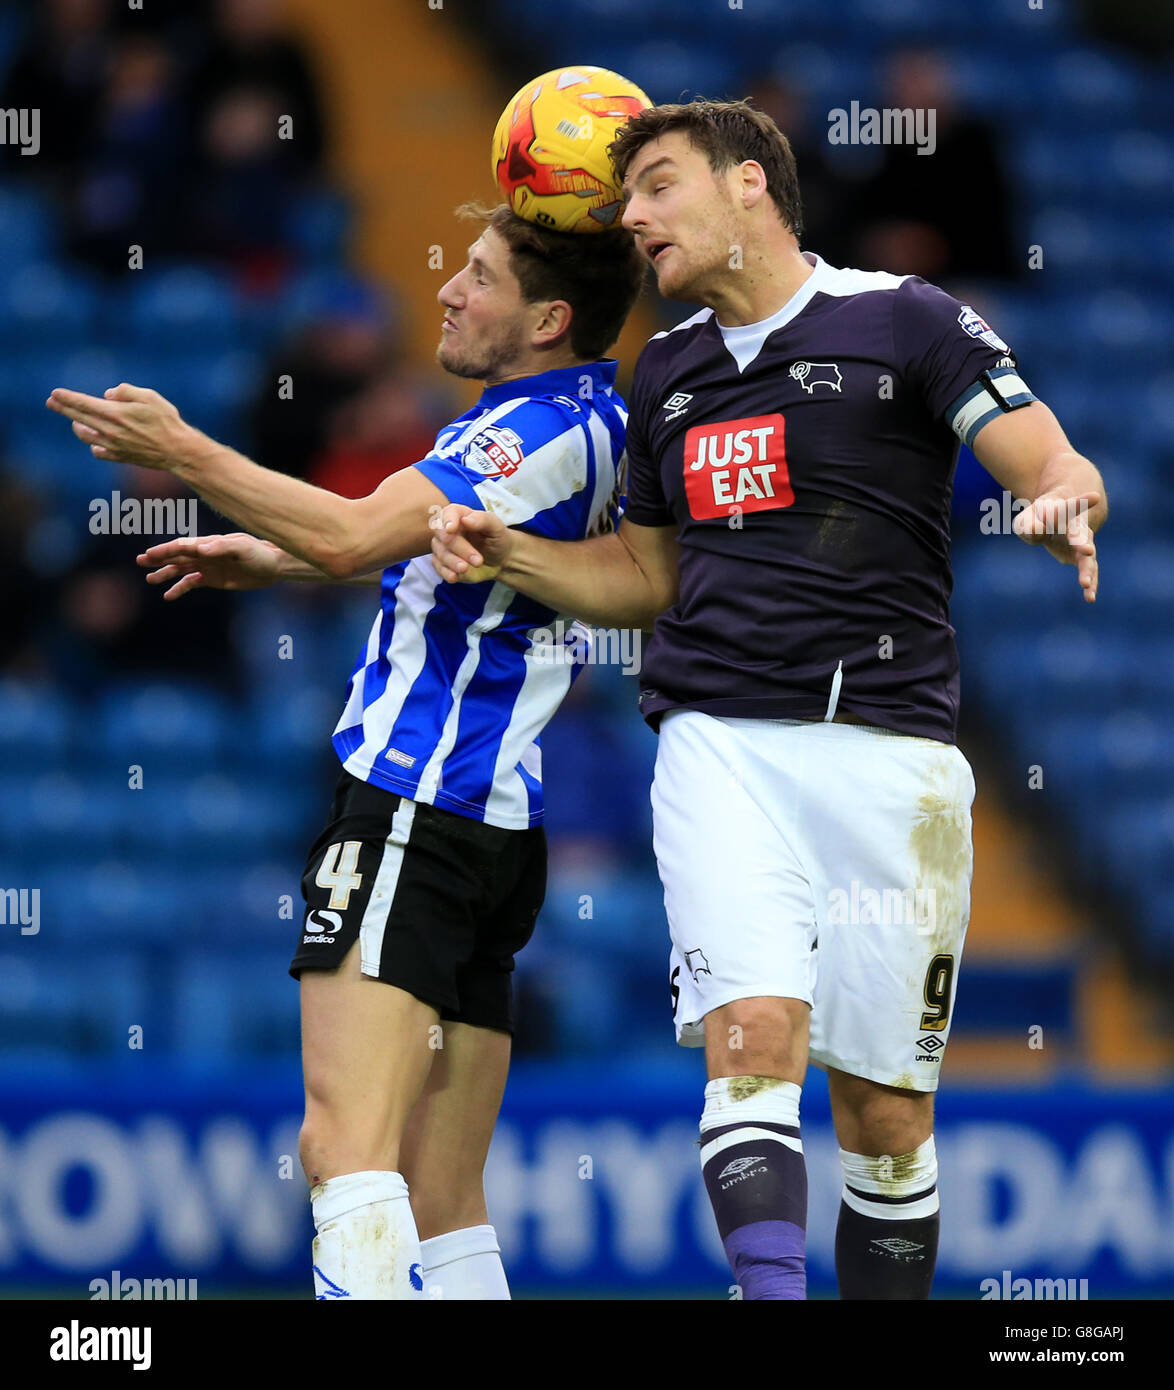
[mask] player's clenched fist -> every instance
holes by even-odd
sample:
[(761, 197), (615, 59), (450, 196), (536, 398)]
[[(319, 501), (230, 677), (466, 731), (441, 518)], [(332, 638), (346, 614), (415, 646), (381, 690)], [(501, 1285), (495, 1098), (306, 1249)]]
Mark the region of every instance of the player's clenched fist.
[(449, 504), (433, 516), (431, 523), (433, 564), (439, 574), (448, 582), (480, 583), (496, 578), (508, 558), (514, 544), (514, 538), (508, 527), (494, 513), (470, 508), (461, 504)]
[(153, 546), (137, 557), (138, 564), (153, 571), (147, 575), (147, 582), (156, 585), (176, 580), (164, 593), (164, 599), (174, 600), (200, 586), (236, 591), (266, 587), (281, 577), (282, 551), (268, 542), (242, 532), (209, 537), (180, 538)]

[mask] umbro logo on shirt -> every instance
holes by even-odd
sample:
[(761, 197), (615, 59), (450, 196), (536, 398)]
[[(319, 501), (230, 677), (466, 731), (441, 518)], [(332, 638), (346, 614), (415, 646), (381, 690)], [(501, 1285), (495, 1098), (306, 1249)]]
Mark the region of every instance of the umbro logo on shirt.
[(692, 393), (674, 392), (663, 404), (661, 408), (670, 413), (666, 415), (666, 423), (678, 417), (686, 412), (689, 403), (693, 398)]

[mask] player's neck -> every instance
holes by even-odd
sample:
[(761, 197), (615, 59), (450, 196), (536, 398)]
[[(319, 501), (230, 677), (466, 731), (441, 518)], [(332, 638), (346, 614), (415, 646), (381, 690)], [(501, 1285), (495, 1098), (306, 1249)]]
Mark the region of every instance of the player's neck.
[(814, 271), (814, 267), (805, 260), (792, 237), (783, 249), (767, 246), (747, 251), (741, 268), (729, 272), (711, 286), (703, 302), (714, 309), (718, 324), (723, 327), (736, 327), (758, 323), (771, 317), (788, 303)]
[(514, 363), (499, 373), (484, 379), (482, 385), (486, 388), (512, 381), (531, 377), (554, 370), (587, 367), (596, 359), (581, 359), (569, 353), (555, 356), (546, 355), (542, 357)]

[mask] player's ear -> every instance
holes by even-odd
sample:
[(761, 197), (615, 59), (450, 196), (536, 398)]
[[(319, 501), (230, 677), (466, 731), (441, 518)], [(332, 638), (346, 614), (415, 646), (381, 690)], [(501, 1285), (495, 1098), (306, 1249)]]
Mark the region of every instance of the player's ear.
[(569, 333), (573, 314), (572, 306), (565, 300), (546, 301), (541, 307), (541, 313), (534, 329), (534, 345), (550, 346), (562, 339)]
[(742, 162), (738, 169), (741, 201), (748, 211), (761, 203), (767, 192), (767, 181), (764, 169), (757, 161), (747, 160)]

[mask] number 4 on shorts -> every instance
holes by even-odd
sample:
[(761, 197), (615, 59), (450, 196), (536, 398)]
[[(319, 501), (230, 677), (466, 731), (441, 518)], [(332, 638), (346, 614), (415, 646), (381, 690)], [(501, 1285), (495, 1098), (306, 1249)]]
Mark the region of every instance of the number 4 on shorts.
[(315, 880), (317, 886), (331, 889), (329, 908), (343, 911), (347, 909), (351, 893), (361, 886), (362, 874), (357, 871), (357, 864), (361, 843), (356, 840), (330, 845), (325, 852)]

